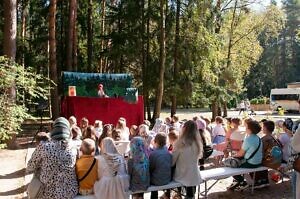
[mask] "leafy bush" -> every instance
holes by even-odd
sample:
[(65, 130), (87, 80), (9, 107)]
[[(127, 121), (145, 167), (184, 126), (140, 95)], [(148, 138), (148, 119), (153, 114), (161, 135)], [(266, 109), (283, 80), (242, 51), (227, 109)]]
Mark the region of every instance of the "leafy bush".
[(261, 97), (257, 98), (254, 98), (250, 100), (250, 103), (254, 105), (261, 104), (269, 104), (270, 102), (269, 98), (265, 97)]
[(27, 109), (24, 104), (25, 104), (26, 100), (24, 96), (29, 96), (33, 98), (40, 98), (45, 96), (47, 90), (40, 85), (45, 82), (49, 84), (48, 79), (40, 75), (35, 73), (31, 68), (27, 67), (25, 69), (21, 66), (10, 60), (0, 55), (0, 148), (6, 147), (5, 146), (6, 141), (10, 139), (12, 135), (17, 134), (20, 129), (21, 123), (27, 118), (31, 118), (30, 114), (28, 114)]

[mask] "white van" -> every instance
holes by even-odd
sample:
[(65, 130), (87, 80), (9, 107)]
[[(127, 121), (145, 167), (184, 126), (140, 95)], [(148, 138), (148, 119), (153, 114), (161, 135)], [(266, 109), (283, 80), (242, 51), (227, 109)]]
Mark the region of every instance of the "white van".
[(281, 88), (277, 89), (272, 89), (270, 95), (270, 106), (272, 110), (276, 110), (281, 107), (282, 108), (286, 111), (295, 111), (299, 112), (299, 108), (300, 92), (300, 88)]

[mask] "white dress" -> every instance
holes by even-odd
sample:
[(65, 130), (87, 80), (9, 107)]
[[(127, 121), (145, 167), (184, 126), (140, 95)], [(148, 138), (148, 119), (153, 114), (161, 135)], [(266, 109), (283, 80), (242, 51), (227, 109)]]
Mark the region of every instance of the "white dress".
[(128, 190), (129, 192), (129, 177), (126, 171), (126, 166), (124, 158), (121, 156), (119, 157), (121, 163), (119, 167), (118, 172), (114, 177), (114, 175), (111, 170), (103, 156), (98, 156), (96, 157), (99, 161), (98, 168), (98, 174), (99, 180), (95, 182), (94, 187), (94, 189), (95, 197), (99, 199), (128, 199), (129, 197)]

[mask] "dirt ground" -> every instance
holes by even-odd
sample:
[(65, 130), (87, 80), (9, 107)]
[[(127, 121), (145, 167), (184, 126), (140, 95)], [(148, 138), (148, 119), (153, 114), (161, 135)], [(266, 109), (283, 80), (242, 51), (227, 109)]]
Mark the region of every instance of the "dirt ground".
[(18, 149), (12, 150), (4, 149), (0, 150), (0, 187), (0, 198), (15, 199), (24, 198), (24, 193), (26, 189), (27, 184), (25, 184), (25, 162), (27, 154), (28, 149), (27, 144), (28, 138), (18, 138)]

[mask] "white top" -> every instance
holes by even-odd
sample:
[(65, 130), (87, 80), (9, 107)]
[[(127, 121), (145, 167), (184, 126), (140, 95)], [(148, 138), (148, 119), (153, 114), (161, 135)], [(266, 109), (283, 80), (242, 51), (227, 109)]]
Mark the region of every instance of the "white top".
[(246, 103), (242, 102), (239, 104), (239, 108), (242, 109), (243, 108), (244, 109), (245, 108), (245, 104)]
[(219, 135), (224, 136), (225, 136), (226, 133), (224, 128), (222, 124), (218, 124), (213, 128), (212, 132), (212, 136), (213, 138)]
[[(200, 184), (202, 182), (198, 166), (198, 159), (201, 158), (197, 152), (197, 147), (195, 142), (191, 145), (178, 148), (177, 148), (176, 144), (172, 153), (172, 165), (176, 165), (175, 171), (173, 179), (177, 182), (181, 183), (185, 186), (196, 186)], [(201, 143), (201, 148), (203, 147)]]
[(282, 145), (283, 145), (283, 150), (282, 148), (283, 154), (283, 160), (287, 162), (289, 158), (289, 146), (291, 142), (291, 139), (287, 133), (284, 133), (280, 135), (279, 140)]
[(98, 174), (99, 180), (95, 182), (94, 186), (94, 190), (95, 196), (98, 199), (98, 198), (125, 199), (129, 198), (128, 192), (129, 190), (129, 176), (127, 175), (125, 161), (122, 156), (118, 157), (120, 158), (120, 164), (117, 175), (115, 176), (111, 172), (111, 170), (105, 159), (101, 156), (97, 156), (96, 158), (97, 158), (99, 162), (98, 167)]

